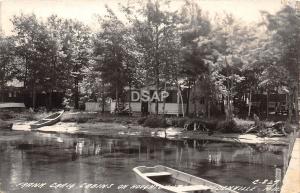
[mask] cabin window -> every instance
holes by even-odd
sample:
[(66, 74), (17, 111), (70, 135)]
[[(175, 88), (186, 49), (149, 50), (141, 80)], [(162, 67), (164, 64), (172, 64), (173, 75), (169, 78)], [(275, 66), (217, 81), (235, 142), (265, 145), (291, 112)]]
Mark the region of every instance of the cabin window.
[(14, 90), (13, 97), (17, 97), (17, 92), (15, 91)]
[(13, 97), (12, 96), (12, 93), (10, 91), (9, 93), (9, 98)]

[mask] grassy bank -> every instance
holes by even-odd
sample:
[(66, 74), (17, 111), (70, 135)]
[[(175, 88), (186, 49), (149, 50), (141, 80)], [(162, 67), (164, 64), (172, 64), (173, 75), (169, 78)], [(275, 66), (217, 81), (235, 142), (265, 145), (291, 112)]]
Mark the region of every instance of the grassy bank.
[(228, 133), (240, 133), (244, 131), (251, 125), (255, 122), (251, 121), (239, 120), (226, 121), (218, 119), (204, 120), (206, 119), (197, 119), (181, 117), (171, 117), (167, 118), (167, 117), (151, 115), (143, 117), (116, 116), (109, 114), (90, 113), (82, 112), (65, 112), (61, 120), (63, 122), (89, 123), (98, 123), (96, 122), (112, 123), (129, 124), (138, 125), (150, 128), (161, 128), (174, 127), (185, 128), (186, 130), (207, 131), (219, 132)]
[[(209, 134), (218, 133), (230, 133), (243, 134), (251, 128), (257, 127), (258, 123), (253, 120), (238, 119), (236, 118), (228, 121), (223, 119), (210, 119), (210, 120), (198, 118), (178, 117), (168, 117), (151, 115), (142, 117), (117, 116), (110, 114), (91, 113), (83, 112), (66, 112), (62, 118), (62, 122), (89, 123), (97, 123), (101, 122), (108, 123), (118, 123), (124, 125), (133, 125), (140, 126), (152, 129), (157, 128), (161, 128), (174, 127), (183, 128), (187, 131), (194, 131), (205, 132)], [(276, 124), (276, 122), (268, 121), (261, 121), (260, 126), (256, 131), (260, 136), (270, 136), (274, 132), (279, 135), (276, 129), (276, 132), (272, 126)], [(281, 126), (285, 126), (287, 133), (293, 132), (295, 126), (286, 125), (282, 122)]]
[[(122, 137), (127, 137), (131, 136), (140, 137), (168, 137), (180, 139), (196, 139), (224, 141), (236, 143), (245, 143), (254, 144), (258, 143), (279, 144), (287, 144), (289, 140), (288, 134), (286, 137), (262, 137), (252, 133), (250, 134), (241, 133), (254, 124), (254, 121), (235, 119), (233, 121), (227, 122), (223, 120), (214, 119), (210, 120), (192, 119), (188, 118), (168, 117), (170, 118), (152, 116), (144, 117), (138, 117), (116, 116), (109, 114), (102, 115), (97, 113), (75, 112), (65, 112), (61, 122), (51, 126), (42, 127), (36, 131), (40, 132), (73, 134), (84, 135), (100, 135)], [(22, 117), (22, 119), (10, 119), (14, 124), (13, 130), (18, 131), (31, 131), (30, 127), (31, 121), (26, 121), (25, 119), (29, 115), (20, 114), (15, 117)], [(206, 131), (202, 130), (204, 126), (212, 130)], [(45, 115), (41, 113), (34, 116), (35, 118)], [(186, 127), (188, 125), (191, 127)]]
[(80, 112), (65, 112), (62, 117), (61, 120), (61, 122), (67, 122), (86, 123), (95, 123), (99, 122), (110, 123), (131, 124), (137, 124), (138, 117), (122, 116), (115, 116), (111, 114), (107, 113), (107, 114), (96, 113)]
[[(211, 135), (215, 133), (231, 133), (242, 134), (249, 130), (249, 129), (257, 126), (256, 122), (252, 120), (248, 120), (240, 119), (235, 118), (232, 120), (227, 121), (223, 119), (210, 119), (210, 120), (198, 118), (178, 117), (168, 117), (151, 115), (143, 117), (120, 116), (116, 116), (108, 113), (107, 114), (84, 112), (75, 112), (69, 111), (64, 113), (61, 119), (61, 122), (66, 123), (72, 123), (81, 124), (86, 123), (90, 125), (97, 125), (97, 123), (117, 123), (123, 125), (133, 125), (150, 129), (172, 127), (183, 128), (187, 131), (203, 132), (207, 133)], [(12, 112), (0, 113), (0, 119), (4, 120), (3, 123), (7, 121), (15, 122), (13, 120), (24, 121), (34, 121), (39, 120), (51, 114), (51, 112), (41, 112), (35, 113), (28, 111), (23, 112)], [(271, 132), (270, 127), (276, 123), (272, 122), (261, 121), (260, 126), (256, 131), (261, 136), (268, 136)], [(292, 127), (288, 126), (288, 133), (294, 130), (295, 125)]]

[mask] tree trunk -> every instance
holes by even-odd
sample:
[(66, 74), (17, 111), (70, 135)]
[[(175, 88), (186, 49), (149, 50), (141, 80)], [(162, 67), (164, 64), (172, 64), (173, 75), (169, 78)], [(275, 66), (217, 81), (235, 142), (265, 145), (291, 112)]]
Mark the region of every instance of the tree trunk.
[(251, 114), (252, 100), (252, 89), (250, 89), (249, 98), (248, 111), (248, 118), (250, 118)]
[(298, 125), (299, 121), (299, 105), (298, 107), (299, 103), (298, 99), (299, 101), (298, 97), (299, 89), (299, 85), (297, 81), (297, 84), (295, 93), (294, 97), (295, 95), (294, 99), (295, 97), (295, 120)]
[(33, 86), (32, 95), (32, 105), (33, 111), (36, 107), (36, 91), (35, 86)]
[(1, 89), (0, 93), (1, 95), (1, 102), (4, 102), (4, 89)]
[(207, 111), (207, 115), (208, 119), (211, 119), (211, 102), (209, 99), (208, 104)]
[(51, 110), (52, 110), (52, 104), (53, 106), (52, 102), (53, 96), (53, 91), (51, 88), (49, 95), (49, 105), (48, 109)]
[(47, 109), (52, 110), (53, 106), (53, 89), (57, 89), (57, 67), (56, 69), (57, 58), (55, 54), (53, 58), (52, 57), (53, 63), (53, 72), (54, 73), (50, 74), (50, 78), (51, 82), (50, 85), (51, 89), (50, 87), (49, 103), (49, 108)]
[(229, 73), (229, 65), (227, 61), (227, 57), (225, 56), (226, 72), (227, 76), (227, 85), (228, 93), (226, 97), (227, 101), (227, 106), (226, 104), (227, 111), (225, 108), (226, 116), (226, 120), (231, 120), (233, 115), (232, 116), (233, 112), (232, 113), (233, 108), (231, 103), (232, 95), (232, 84), (231, 80), (228, 80), (230, 75), (232, 75), (232, 73), (231, 71), (229, 75)]
[(224, 113), (225, 113), (225, 102), (224, 95), (222, 95), (221, 104), (221, 112)]
[(292, 101), (292, 96), (290, 93), (288, 96), (288, 122), (291, 123), (292, 117), (292, 103), (293, 99)]
[(268, 120), (269, 114), (269, 90), (267, 90), (267, 103), (266, 107), (267, 105), (266, 110), (266, 117)]
[(204, 114), (205, 118), (208, 118), (208, 101), (205, 97), (204, 99), (204, 103), (205, 113)]
[(101, 103), (102, 107), (101, 113), (104, 114), (105, 110), (105, 98), (103, 94), (101, 98), (101, 102), (102, 104)]
[(178, 85), (178, 92), (180, 97), (178, 98), (181, 100), (181, 104), (182, 116), (185, 117), (184, 108), (183, 99), (181, 91), (179, 84)]
[(225, 110), (226, 119), (227, 121), (232, 120), (233, 116), (233, 107), (231, 102), (231, 98), (230, 96), (226, 96), (226, 105), (223, 107), (225, 107), (224, 111)]
[(4, 76), (2, 77), (1, 78), (0, 88), (1, 102), (4, 102), (4, 89), (6, 81), (6, 72), (7, 74), (6, 70), (6, 66), (4, 63), (3, 69), (2, 69), (4, 73)]
[(119, 102), (118, 91), (118, 86), (116, 86), (116, 94), (115, 92), (116, 96), (115, 95), (116, 99), (115, 110), (115, 112), (118, 112), (119, 108), (118, 110), (119, 106)]
[(105, 104), (104, 89), (104, 81), (102, 81), (101, 84), (102, 84), (101, 95), (102, 110), (102, 114), (104, 114), (105, 110)]
[(188, 81), (188, 85), (187, 96), (186, 109), (186, 113), (187, 117), (189, 113), (189, 108), (190, 94), (190, 88), (191, 84), (190, 86), (190, 81)]
[(74, 107), (75, 109), (79, 109), (79, 98), (78, 83), (78, 79), (79, 78), (75, 77), (75, 83), (74, 98)]
[(197, 95), (197, 87), (196, 89), (197, 85), (197, 83), (198, 82), (194, 81), (194, 110), (196, 117), (198, 117), (198, 113), (197, 104), (198, 100), (196, 99), (198, 98)]
[(226, 103), (225, 106), (224, 104), (225, 110), (226, 119), (227, 121), (230, 120), (230, 109), (229, 100), (229, 96), (226, 96), (226, 101), (225, 99)]
[(177, 91), (177, 109), (178, 109), (177, 113), (177, 117), (179, 117), (180, 101), (180, 98), (178, 88)]
[[(158, 25), (156, 25), (155, 30), (156, 35), (155, 44), (155, 62), (156, 78), (156, 90), (157, 94), (159, 90), (159, 55), (158, 51), (159, 45), (159, 39), (158, 41), (159, 37), (158, 30)], [(159, 106), (158, 100), (156, 100), (155, 107), (155, 112), (157, 116), (158, 114), (158, 108), (159, 110), (158, 104)]]
[(129, 83), (129, 94), (130, 92), (129, 101), (129, 112), (131, 115), (132, 110), (131, 105), (131, 91), (132, 93), (131, 83)]
[(4, 102), (4, 83), (1, 83), (0, 88), (1, 103), (2, 102)]
[[(165, 98), (163, 98), (163, 108), (162, 106), (163, 110), (163, 115), (165, 115)], [(166, 83), (165, 81), (164, 90), (165, 92), (166, 90)]]
[(25, 70), (24, 83), (24, 88), (26, 88), (28, 84), (27, 83), (28, 70), (28, 66), (27, 59), (25, 56)]

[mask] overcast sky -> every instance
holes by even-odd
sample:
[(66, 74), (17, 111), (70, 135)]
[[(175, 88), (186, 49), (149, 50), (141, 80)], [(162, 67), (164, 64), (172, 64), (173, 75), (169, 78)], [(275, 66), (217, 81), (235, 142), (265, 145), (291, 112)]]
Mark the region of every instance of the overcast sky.
[[(22, 13), (34, 13), (39, 17), (43, 18), (55, 13), (59, 16), (67, 18), (75, 18), (91, 26), (95, 26), (96, 22), (95, 15), (105, 15), (105, 3), (116, 12), (118, 12), (118, 3), (127, 3), (128, 0), (57, 0), (0, 0), (0, 2), (2, 1), (2, 28), (5, 34), (9, 35), (12, 28), (12, 26), (9, 19), (14, 15)], [(260, 10), (264, 10), (273, 13), (279, 10), (282, 6), (282, 0), (196, 0), (202, 9), (207, 12), (212, 16), (217, 13), (221, 14), (225, 12), (231, 13), (237, 17), (240, 18), (246, 22), (256, 22), (260, 20)], [(172, 10), (178, 7), (182, 4), (182, 0), (172, 0), (171, 2)]]

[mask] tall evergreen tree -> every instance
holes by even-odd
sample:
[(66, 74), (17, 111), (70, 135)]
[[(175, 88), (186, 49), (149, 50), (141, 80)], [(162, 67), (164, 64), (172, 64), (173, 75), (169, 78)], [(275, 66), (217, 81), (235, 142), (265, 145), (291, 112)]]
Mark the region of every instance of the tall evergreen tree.
[(13, 38), (9, 37), (4, 37), (0, 36), (0, 101), (4, 102), (4, 95), (3, 91), (5, 88), (7, 82), (13, 79), (16, 75), (18, 71), (15, 61), (15, 47)]
[[(281, 74), (281, 80), (286, 80), (289, 92), (289, 120), (290, 122), (293, 114), (295, 115), (296, 121), (299, 122), (298, 98), (299, 88), (299, 82), (300, 48), (299, 49), (300, 41), (300, 19), (296, 11), (292, 8), (287, 6), (278, 12), (274, 15), (264, 12), (265, 19), (265, 24), (272, 33), (273, 43), (272, 45), (279, 51), (280, 60), (276, 63), (275, 62), (276, 67), (273, 65), (276, 68), (269, 68), (274, 70)], [(284, 71), (278, 71), (275, 69), (284, 69)], [(282, 73), (285, 71), (287, 73)], [(270, 81), (272, 78), (270, 76)], [(271, 75), (272, 73), (268, 73)], [(294, 107), (294, 113), (293, 112)]]

